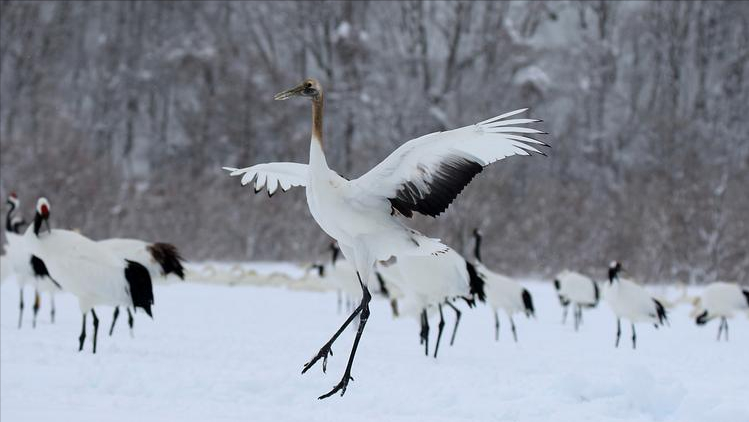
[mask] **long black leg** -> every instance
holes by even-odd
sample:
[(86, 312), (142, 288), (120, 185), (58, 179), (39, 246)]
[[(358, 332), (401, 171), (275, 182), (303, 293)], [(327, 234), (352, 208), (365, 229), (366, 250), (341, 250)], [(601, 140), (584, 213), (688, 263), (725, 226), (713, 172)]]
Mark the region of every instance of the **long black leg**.
[(54, 294), (52, 293), (50, 293), (50, 300), (51, 308), (50, 313), (51, 323), (54, 324), (55, 320), (55, 314), (56, 312), (55, 307)]
[(79, 337), (79, 352), (82, 351), (86, 335), (85, 331), (86, 323), (86, 313), (83, 313), (82, 324), (82, 329), (81, 333)]
[(37, 315), (40, 308), (40, 296), (38, 290), (34, 290), (34, 301), (32, 309), (33, 309), (32, 328), (35, 328), (36, 326)]
[(632, 334), (632, 345), (633, 349), (636, 349), (636, 335), (635, 326), (632, 322), (631, 326)]
[(621, 319), (617, 318), (617, 327), (616, 338), (615, 347), (618, 348), (621, 332), (621, 327), (620, 320)]
[(578, 329), (578, 310), (577, 305), (572, 305), (573, 307), (573, 322), (574, 330), (577, 331)]
[(339, 288), (337, 291), (337, 312), (339, 315), (342, 311), (342, 292)]
[(421, 344), (425, 344), (425, 356), (428, 356), (429, 354), (428, 346), (429, 330), (430, 329), (428, 321), (428, 316), (426, 308), (422, 310), (421, 317), (421, 324), (422, 322), (421, 331)]
[[(302, 374), (308, 371), (321, 357), (323, 360), (322, 368), (324, 373), (326, 371), (327, 363), (327, 359), (329, 355), (332, 355), (331, 349), (332, 345), (345, 329), (363, 309), (365, 301), (364, 295), (362, 299), (362, 304), (357, 307), (344, 322), (338, 330), (334, 334), (329, 341), (325, 343), (315, 356), (303, 366)], [(370, 294), (362, 284), (362, 289), (367, 292), (367, 296)], [(369, 299), (366, 298), (367, 304)]]
[(721, 318), (719, 325), (717, 338), (716, 341), (720, 341), (721, 336), (723, 328), (723, 319)]
[(444, 302), (449, 306), (455, 311), (456, 315), (456, 319), (451, 337), (450, 345), (451, 347), (454, 343), (458, 327), (462, 314), (462, 312), (456, 307), (451, 303), (448, 301)]
[(129, 307), (125, 309), (127, 309), (128, 319), (128, 323), (130, 331), (130, 336), (133, 337), (133, 330), (134, 320), (131, 312)]
[(569, 305), (564, 305), (563, 308), (562, 324), (563, 326), (566, 322), (567, 314), (568, 316)]
[(419, 333), (420, 341), (420, 345), (423, 345), (424, 343), (424, 319), (423, 310), (420, 314), (420, 335)]
[(346, 369), (340, 382), (329, 392), (319, 397), (319, 399), (323, 399), (329, 397), (339, 391), (341, 391), (341, 396), (344, 395), (349, 381), (354, 379), (351, 376), (351, 371), (355, 355), (367, 321), (369, 317), (370, 313), (368, 305), (371, 299), (371, 295), (366, 286), (362, 283), (361, 278), (357, 273), (363, 293), (362, 301), (360, 307), (360, 322), (354, 341)]
[(116, 306), (114, 310), (113, 317), (109, 332), (109, 336), (112, 336), (113, 332), (117, 319), (119, 315), (119, 306)]
[(499, 339), (499, 334), (500, 324), (498, 314), (496, 309), (494, 310), (495, 324), (495, 341), (498, 341)]
[(438, 333), (433, 357), (436, 358), (438, 353), (439, 346), (445, 323), (441, 304), (438, 304), (438, 306), (440, 317), (440, 321), (438, 325)]
[(728, 321), (725, 316), (724, 318), (723, 316), (723, 338), (727, 340), (725, 341), (728, 341)]
[(91, 312), (93, 319), (94, 332), (93, 337), (93, 351), (94, 355), (96, 353), (97, 339), (98, 332), (99, 320), (93, 308), (92, 307)]
[(517, 339), (516, 328), (512, 317), (510, 316), (511, 327), (513, 335), (514, 340), (517, 344)]
[[(727, 320), (725, 317), (721, 317), (721, 325), (723, 329), (724, 335), (725, 336), (723, 336), (726, 341), (728, 341), (728, 325)], [(720, 332), (719, 330), (719, 335), (718, 340), (720, 340)]]
[(582, 308), (580, 305), (579, 310), (579, 325), (581, 326), (583, 322), (583, 315)]
[(23, 297), (23, 289), (21, 286), (20, 291), (20, 296), (19, 311), (18, 328), (20, 329), (22, 326), (22, 318), (24, 306)]

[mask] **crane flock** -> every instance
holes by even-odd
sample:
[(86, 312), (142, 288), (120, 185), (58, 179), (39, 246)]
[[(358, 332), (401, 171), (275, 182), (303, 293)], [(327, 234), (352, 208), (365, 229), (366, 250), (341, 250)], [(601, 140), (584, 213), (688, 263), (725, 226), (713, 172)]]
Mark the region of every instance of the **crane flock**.
[[(454, 345), (463, 312), (485, 304), (494, 312), (495, 340), (500, 340), (500, 312), (508, 318), (515, 343), (518, 339), (514, 316), (520, 314), (533, 319), (536, 314), (532, 293), (518, 281), (489, 267), (481, 257), (482, 231), (473, 230), (473, 256), (468, 259), (440, 240), (421, 233), (405, 223), (416, 214), (438, 218), (484, 167), (511, 156), (545, 155), (547, 144), (535, 138), (546, 133), (531, 126), (542, 121), (521, 116), (527, 109), (516, 110), (461, 128), (428, 134), (405, 142), (381, 162), (357, 179), (345, 179), (329, 167), (323, 147), (324, 90), (316, 79), (307, 79), (274, 97), (277, 101), (300, 97), (311, 102), (311, 133), (308, 163), (277, 162), (257, 164), (245, 168), (223, 167), (256, 193), (265, 189), (270, 196), (293, 187), (304, 187), (309, 211), (321, 230), (332, 239), (330, 262), (314, 265), (316, 276), (337, 292), (339, 313), (345, 296), (349, 315), (302, 367), (303, 374), (319, 364), (325, 373), (332, 347), (349, 325), (356, 321), (355, 335), (341, 379), (320, 400), (338, 393), (343, 396), (351, 382), (355, 357), (368, 322), (373, 291), (389, 299), (394, 316), (409, 316), (419, 321), (419, 339), (426, 355), (437, 358), (445, 326), (445, 310), (455, 316), (448, 345)], [(104, 306), (114, 308), (109, 334), (113, 332), (121, 308), (125, 306), (132, 335), (133, 313), (141, 310), (153, 318), (154, 295), (153, 282), (171, 277), (185, 279), (184, 260), (176, 247), (168, 243), (121, 238), (94, 240), (75, 231), (50, 227), (51, 204), (45, 197), (37, 200), (32, 224), (24, 231), (25, 221), (17, 215), (21, 204), (15, 192), (7, 197), (6, 234), (7, 243), (3, 266), (13, 273), (20, 287), (18, 328), (22, 328), (25, 286), (32, 286), (35, 291), (32, 326), (36, 326), (41, 293), (50, 296), (50, 319), (54, 322), (54, 294), (64, 291), (77, 297), (82, 317), (78, 351), (84, 348), (87, 314), (93, 319), (92, 351), (96, 353), (99, 319), (95, 309)], [(615, 347), (619, 345), (622, 318), (631, 323), (632, 347), (636, 347), (635, 323), (647, 323), (659, 327), (668, 324), (667, 305), (632, 280), (621, 278), (622, 264), (614, 260), (608, 267), (608, 281), (600, 282), (578, 272), (563, 270), (552, 279), (566, 321), (568, 308), (572, 307), (575, 331), (581, 329), (583, 310), (596, 307), (602, 299), (607, 302), (617, 320)], [(731, 283), (715, 283), (707, 287), (701, 297), (693, 300), (695, 322), (701, 325), (719, 317), (718, 339), (728, 340), (728, 318), (749, 309), (749, 291)], [(434, 348), (430, 351), (430, 315), (439, 317)]]

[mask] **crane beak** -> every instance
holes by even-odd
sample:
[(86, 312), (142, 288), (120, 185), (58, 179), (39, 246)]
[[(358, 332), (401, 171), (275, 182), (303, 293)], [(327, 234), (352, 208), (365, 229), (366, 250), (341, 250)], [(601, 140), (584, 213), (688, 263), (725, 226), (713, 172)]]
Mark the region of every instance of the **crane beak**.
[(44, 219), (45, 223), (48, 233), (52, 234), (51, 233), (51, 228), (49, 222), (49, 220), (48, 219)]
[(304, 85), (299, 85), (295, 87), (279, 93), (274, 96), (274, 100), (284, 100), (297, 96), (301, 95), (301, 93), (304, 89)]

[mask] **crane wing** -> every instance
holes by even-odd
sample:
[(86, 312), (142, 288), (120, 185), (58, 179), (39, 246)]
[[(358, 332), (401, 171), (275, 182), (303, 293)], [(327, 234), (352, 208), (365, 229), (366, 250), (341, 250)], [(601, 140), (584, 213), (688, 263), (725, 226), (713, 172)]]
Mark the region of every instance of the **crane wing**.
[(260, 192), (265, 186), (269, 196), (274, 195), (279, 187), (285, 192), (292, 187), (301, 186), (306, 186), (308, 179), (308, 166), (305, 164), (286, 162), (276, 162), (261, 164), (239, 169), (230, 167), (223, 167), (224, 170), (230, 171), (230, 176), (242, 176), (241, 181), (242, 186), (252, 183), (255, 193)]
[(540, 122), (540, 120), (521, 118), (507, 119), (528, 110), (520, 109), (468, 126), (448, 131), (432, 133), (409, 141), (397, 149), (384, 160), (367, 173), (352, 182), (354, 195), (373, 195), (388, 198), (392, 207), (406, 217), (412, 217), (414, 212), (435, 217), (443, 212), (471, 180), (488, 165), (509, 156), (516, 155), (545, 154), (531, 144), (549, 146), (527, 135), (546, 133), (535, 129), (521, 126), (528, 123)]

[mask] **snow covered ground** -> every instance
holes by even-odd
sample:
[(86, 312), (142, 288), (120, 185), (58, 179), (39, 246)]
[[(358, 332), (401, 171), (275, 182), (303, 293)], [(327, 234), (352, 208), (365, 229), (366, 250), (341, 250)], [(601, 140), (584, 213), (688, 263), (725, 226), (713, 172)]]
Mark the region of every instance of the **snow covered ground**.
[[(81, 318), (74, 298), (64, 293), (57, 298), (57, 323), (51, 326), (45, 297), (36, 330), (30, 329), (30, 291), (26, 293), (27, 313), (22, 331), (16, 328), (18, 293), (13, 281), (2, 284), (0, 323), (0, 419), (4, 422), (23, 421), (404, 421), (606, 421), (749, 422), (749, 321), (744, 314), (730, 322), (730, 342), (716, 342), (717, 320), (706, 327), (697, 327), (689, 317), (687, 305), (671, 310), (671, 327), (659, 330), (644, 325), (638, 328), (638, 350), (631, 350), (629, 327), (625, 328), (620, 349), (614, 349), (615, 321), (605, 304), (585, 314), (585, 323), (579, 333), (560, 323), (561, 311), (550, 284), (526, 282), (536, 302), (537, 320), (516, 319), (520, 343), (514, 344), (505, 318), (498, 344), (494, 340), (492, 315), (486, 307), (466, 311), (454, 347), (444, 344), (439, 359), (425, 358), (419, 342), (417, 320), (393, 318), (385, 300), (375, 299), (353, 372), (354, 379), (344, 397), (316, 400), (339, 381), (353, 336), (351, 329), (337, 342), (325, 376), (318, 366), (303, 376), (300, 369), (345, 317), (336, 313), (336, 296), (334, 292), (306, 291), (270, 283), (228, 286), (222, 283), (183, 283), (157, 286), (153, 321), (142, 313), (136, 314), (135, 338), (130, 337), (123, 317), (113, 337), (107, 336), (112, 311), (103, 307), (98, 312), (101, 322), (98, 354), (92, 356), (88, 339), (83, 353), (76, 351)], [(215, 278), (211, 271), (194, 270), (198, 277)], [(224, 269), (240, 273), (247, 268), (237, 264)], [(273, 265), (256, 277), (271, 277)], [(446, 312), (448, 330), (452, 323), (452, 313)]]

